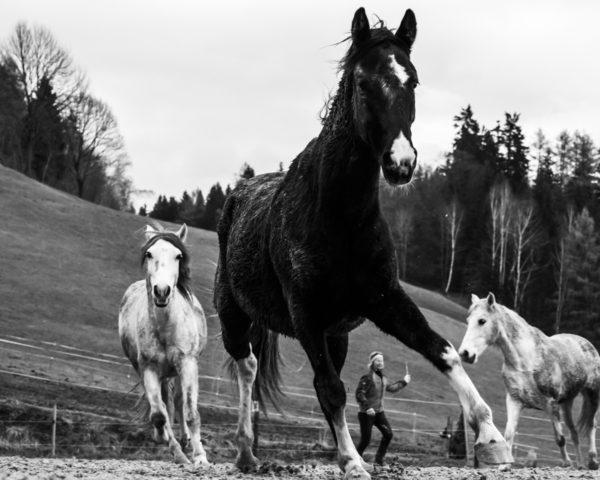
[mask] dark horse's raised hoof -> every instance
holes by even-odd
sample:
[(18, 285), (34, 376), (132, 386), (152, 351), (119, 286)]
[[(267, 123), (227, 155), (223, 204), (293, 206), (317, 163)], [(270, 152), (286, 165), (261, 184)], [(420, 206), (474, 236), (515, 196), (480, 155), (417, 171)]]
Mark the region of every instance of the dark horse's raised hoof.
[(513, 463), (514, 460), (506, 442), (494, 442), (485, 444), (479, 443), (474, 446), (475, 455), (479, 461), (489, 464), (506, 464)]
[(236, 460), (236, 467), (244, 473), (248, 473), (251, 470), (258, 465), (258, 459), (250, 452), (240, 452)]

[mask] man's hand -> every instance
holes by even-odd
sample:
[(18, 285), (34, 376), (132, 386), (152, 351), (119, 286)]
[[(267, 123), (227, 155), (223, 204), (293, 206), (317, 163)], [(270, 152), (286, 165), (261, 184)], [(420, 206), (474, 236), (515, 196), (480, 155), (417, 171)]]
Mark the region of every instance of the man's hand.
[(411, 378), (410, 374), (406, 374), (408, 375), (405, 375), (404, 380), (407, 384), (410, 383), (411, 379)]
[(373, 408), (370, 408), (366, 411), (367, 415), (371, 416), (375, 416), (375, 412)]

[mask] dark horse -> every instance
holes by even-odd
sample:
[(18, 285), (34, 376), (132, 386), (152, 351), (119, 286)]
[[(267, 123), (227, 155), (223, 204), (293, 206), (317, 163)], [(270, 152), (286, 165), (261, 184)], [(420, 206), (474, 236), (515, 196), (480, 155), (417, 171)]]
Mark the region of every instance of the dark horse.
[(339, 465), (347, 478), (369, 478), (349, 434), (345, 419), (346, 392), (340, 374), (347, 354), (349, 333), (368, 318), (384, 331), (423, 355), (445, 374), (460, 400), (471, 425), (478, 434), (477, 446), (482, 460), (492, 463), (507, 463), (513, 461), (502, 437), (494, 425), (491, 412), (462, 368), (459, 356), (451, 344), (432, 330), (420, 311), (400, 286), (396, 259), (388, 224), (381, 213), (378, 197), (381, 170), (388, 185), (405, 185), (412, 179), (417, 156), (411, 140), (411, 126), (415, 116), (415, 89), (418, 83), (417, 73), (410, 60), (410, 50), (416, 36), (416, 18), (408, 9), (395, 35), (381, 24), (371, 29), (363, 7), (355, 13), (351, 29), (352, 45), (340, 65), (342, 78), (324, 119), (322, 131), (293, 162), (288, 172), (261, 175), (239, 185), (227, 199), (218, 228), (220, 252), (213, 299), (220, 318), (225, 348), (236, 363), (240, 392), (240, 414), (237, 435), (238, 449), (237, 466), (245, 472), (258, 462), (251, 452), (252, 438), (250, 408), (253, 384), (256, 378), (258, 395), (272, 395), (277, 386), (277, 333), (298, 339), (313, 366), (315, 391), (338, 446)]

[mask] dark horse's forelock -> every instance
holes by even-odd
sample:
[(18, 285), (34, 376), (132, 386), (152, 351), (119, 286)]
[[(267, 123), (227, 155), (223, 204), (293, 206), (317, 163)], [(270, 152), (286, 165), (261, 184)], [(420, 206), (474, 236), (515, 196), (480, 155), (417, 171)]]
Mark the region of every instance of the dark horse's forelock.
[(189, 251), (179, 237), (175, 233), (169, 232), (162, 232), (156, 234), (141, 247), (141, 263), (142, 267), (146, 259), (146, 253), (158, 240), (165, 240), (180, 250), (182, 257), (179, 263), (179, 272), (177, 284), (177, 288), (182, 295), (188, 302), (192, 303), (191, 288), (191, 282), (190, 259)]
[(382, 21), (378, 21), (375, 27), (371, 29), (371, 37), (357, 46), (353, 43), (344, 57), (340, 60), (339, 67), (339, 71), (350, 72), (357, 66), (359, 62), (366, 54), (370, 50), (381, 43), (388, 42), (392, 43), (399, 47), (410, 57), (411, 49), (406, 44), (384, 25)]

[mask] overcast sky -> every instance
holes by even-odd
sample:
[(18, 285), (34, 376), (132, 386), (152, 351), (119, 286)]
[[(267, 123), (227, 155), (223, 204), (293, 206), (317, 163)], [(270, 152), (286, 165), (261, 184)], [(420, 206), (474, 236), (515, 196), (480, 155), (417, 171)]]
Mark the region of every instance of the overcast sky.
[[(407, 7), (414, 9), (419, 31), (412, 56), (421, 84), (417, 91), (417, 114), (412, 136), (422, 163), (439, 163), (441, 154), (450, 150), (454, 133), (452, 118), (470, 103), (479, 122), (492, 128), (508, 112), (519, 112), (528, 144), (539, 127), (553, 140), (562, 129), (585, 131), (600, 144), (600, 71), (598, 52), (600, 45), (600, 0), (541, 1), (513, 0), (494, 1), (468, 0), (410, 2), (330, 0), (160, 1), (0, 0), (0, 38), (7, 38), (18, 21), (47, 26), (89, 76), (92, 93), (109, 104), (118, 121), (132, 164), (129, 173), (136, 187), (179, 198), (184, 190), (202, 189), (205, 196), (213, 183), (230, 184), (245, 161), (259, 173), (277, 170), (280, 161), (286, 167), (320, 129), (317, 115), (328, 92), (336, 86), (336, 64), (348, 45), (330, 46), (347, 37), (355, 10), (363, 5), (372, 21), (375, 13), (391, 27), (397, 28)], [(136, 201), (153, 206), (154, 197)]]

